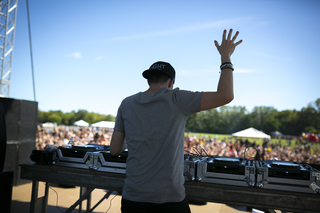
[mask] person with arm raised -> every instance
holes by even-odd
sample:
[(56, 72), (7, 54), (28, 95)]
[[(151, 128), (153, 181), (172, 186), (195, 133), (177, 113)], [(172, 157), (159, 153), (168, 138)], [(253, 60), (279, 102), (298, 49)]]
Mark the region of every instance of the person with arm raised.
[(231, 39), (232, 31), (231, 29), (228, 34), (224, 29), (221, 45), (215, 40), (215, 45), (221, 56), (221, 74), (216, 92), (195, 92), (184, 90), (177, 88), (173, 89), (173, 85), (175, 81), (175, 71), (171, 64), (161, 61), (156, 62), (151, 65), (149, 69), (144, 71), (142, 75), (147, 79), (149, 87), (146, 91), (137, 93), (124, 99), (119, 107), (116, 119), (115, 126), (110, 146), (110, 151), (112, 155), (117, 155), (127, 148), (128, 150), (128, 157), (126, 163), (126, 177), (122, 194), (122, 204), (121, 209), (122, 213), (146, 212), (179, 213), (190, 213), (189, 205), (185, 194), (183, 170), (184, 170), (184, 128), (188, 116), (203, 110), (215, 108), (229, 103), (233, 98), (233, 66), (231, 62), (231, 56), (236, 48), (243, 40), (234, 43), (239, 33), (238, 31)]

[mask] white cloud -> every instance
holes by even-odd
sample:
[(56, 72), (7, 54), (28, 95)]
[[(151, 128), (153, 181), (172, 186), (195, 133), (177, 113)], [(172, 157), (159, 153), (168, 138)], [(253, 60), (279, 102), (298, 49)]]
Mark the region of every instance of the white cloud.
[(102, 60), (104, 58), (102, 56), (98, 56), (97, 58), (96, 56), (96, 60)]
[(213, 22), (184, 27), (179, 28), (171, 30), (152, 32), (140, 34), (125, 36), (121, 36), (107, 39), (103, 40), (105, 42), (112, 41), (129, 40), (147, 38), (161, 36), (171, 35), (183, 33), (187, 32), (203, 30), (207, 29), (216, 28), (238, 22), (240, 20), (234, 19), (227, 20), (229, 19), (225, 20), (224, 20)]
[(66, 53), (65, 57), (71, 57), (79, 59), (83, 57), (82, 56), (81, 52), (73, 52), (75, 53), (67, 54)]

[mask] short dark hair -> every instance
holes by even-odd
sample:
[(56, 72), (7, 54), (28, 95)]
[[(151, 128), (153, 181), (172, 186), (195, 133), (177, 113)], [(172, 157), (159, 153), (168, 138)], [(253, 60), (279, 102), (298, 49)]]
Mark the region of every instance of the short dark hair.
[(173, 79), (172, 78), (166, 75), (156, 74), (153, 75), (149, 77), (151, 78), (148, 79), (150, 83), (151, 84), (164, 83), (168, 81), (169, 79)]

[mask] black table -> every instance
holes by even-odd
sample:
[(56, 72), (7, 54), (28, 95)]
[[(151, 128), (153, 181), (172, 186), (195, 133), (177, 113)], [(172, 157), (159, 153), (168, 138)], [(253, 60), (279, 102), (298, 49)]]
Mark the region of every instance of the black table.
[[(320, 212), (320, 194), (304, 193), (264, 189), (254, 187), (236, 186), (210, 183), (192, 182), (185, 182), (186, 193), (189, 200), (205, 202), (213, 202), (251, 207), (259, 209), (268, 209), (271, 213), (275, 209), (284, 212), (288, 211), (293, 212)], [(69, 208), (66, 212), (71, 212), (76, 206), (81, 204), (82, 200), (87, 199), (90, 194), (95, 188), (109, 190), (104, 198), (95, 205), (96, 206), (111, 194), (112, 191), (122, 192), (125, 175), (114, 173), (102, 172), (86, 169), (82, 169), (52, 165), (40, 165), (33, 163), (21, 165), (21, 178), (33, 181), (31, 202), (30, 205), (30, 213), (36, 212), (39, 208), (42, 212), (46, 212), (48, 197), (48, 183), (52, 183), (85, 187), (85, 191), (78, 201)], [(41, 198), (37, 198), (38, 192), (38, 185), (39, 181), (46, 182), (45, 196)], [(90, 202), (88, 202), (87, 212), (92, 212), (93, 209), (90, 209)]]

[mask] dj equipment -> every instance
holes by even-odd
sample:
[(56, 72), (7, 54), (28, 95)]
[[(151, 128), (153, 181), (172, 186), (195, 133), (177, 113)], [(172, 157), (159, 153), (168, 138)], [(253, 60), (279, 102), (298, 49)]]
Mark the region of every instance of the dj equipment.
[(184, 155), (184, 173), (185, 181), (194, 181), (196, 178), (196, 173), (198, 162), (204, 161), (206, 158), (207, 157), (198, 156), (188, 155)]
[(91, 169), (99, 171), (118, 173), (122, 173), (125, 174), (126, 162), (128, 155), (127, 149), (121, 153), (117, 156), (112, 156), (109, 150), (109, 146), (92, 144), (82, 145), (72, 145), (72, 139), (67, 147), (59, 147), (56, 149), (57, 157), (55, 163), (55, 165), (87, 169)]
[(56, 151), (57, 153), (57, 159), (55, 163), (57, 165), (72, 167), (79, 168), (83, 168), (88, 169), (87, 161), (91, 161), (90, 160), (91, 153), (101, 150), (101, 147), (95, 146), (97, 145), (93, 145), (87, 144), (89, 145), (69, 145), (66, 147), (58, 147)]
[[(185, 181), (197, 181), (211, 183), (241, 186), (260, 187), (259, 188), (320, 194), (320, 171), (306, 164), (302, 164), (294, 162), (266, 160), (267, 161), (249, 160), (244, 158), (217, 156), (203, 156), (201, 151), (198, 155), (184, 154), (184, 173)], [(92, 144), (82, 145), (74, 145), (72, 138), (67, 147), (46, 146), (44, 151), (34, 150), (29, 158), (38, 163), (44, 163), (62, 166), (86, 169), (90, 169), (98, 171), (125, 174), (126, 170), (126, 162), (128, 155), (128, 149), (116, 156), (112, 156), (109, 150), (109, 146)]]
[(262, 162), (257, 163), (257, 186), (263, 188), (268, 189), (272, 189), (288, 191), (293, 191), (320, 194), (320, 171), (311, 167), (310, 165), (297, 163), (298, 162), (278, 161), (267, 160)]
[(54, 164), (56, 159), (56, 152), (54, 151), (44, 150), (46, 151), (40, 150), (32, 150), (32, 152), (30, 158), (33, 162), (37, 162), (39, 164)]
[(229, 157), (216, 156), (214, 157), (207, 157), (205, 161), (201, 161), (197, 163), (197, 180), (203, 182), (223, 184), (231, 185), (246, 186), (255, 186), (255, 170), (256, 170), (254, 162), (250, 160), (247, 160), (243, 158)]

